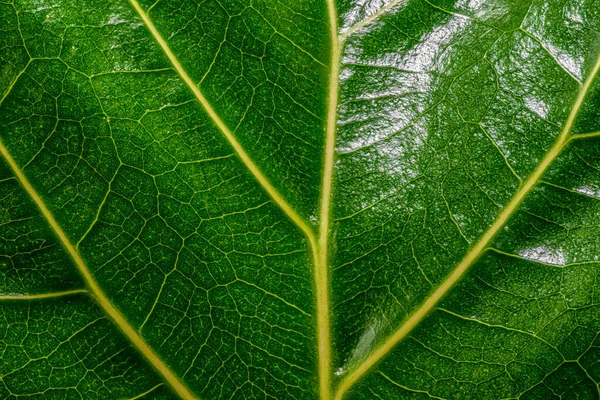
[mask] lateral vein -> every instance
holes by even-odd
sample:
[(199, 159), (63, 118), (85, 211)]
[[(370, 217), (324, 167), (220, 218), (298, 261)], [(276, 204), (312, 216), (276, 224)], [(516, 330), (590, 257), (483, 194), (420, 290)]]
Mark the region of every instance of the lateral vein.
[(361, 29), (372, 22), (378, 19), (378, 18), (394, 8), (395, 7), (400, 4), (408, 0), (392, 0), (388, 4), (366, 18), (358, 22), (346, 29), (341, 32), (340, 37), (342, 40), (346, 38), (355, 32)]
[(29, 60), (22, 70), (20, 71), (7, 88), (5, 92), (0, 99), (0, 105), (1, 105), (11, 92), (14, 87), (19, 79), (27, 69), (30, 64), (32, 60), (33, 59), (29, 59)]
[(599, 137), (600, 135), (600, 131), (596, 131), (598, 132), (593, 132), (581, 134), (576, 134), (572, 136), (570, 140), (578, 140), (592, 138)]
[(0, 301), (30, 300), (34, 300), (56, 298), (63, 297), (83, 293), (88, 293), (88, 291), (84, 289), (78, 289), (76, 290), (72, 290), (57, 292), (37, 294), (10, 294), (0, 295)]
[(465, 257), (450, 274), (410, 317), (360, 364), (340, 382), (335, 395), (335, 400), (341, 400), (344, 394), (372, 367), (385, 356), (421, 322), (440, 300), (457, 282), (486, 249), (491, 241), (517, 209), (525, 198), (539, 181), (543, 174), (560, 153), (563, 148), (570, 140), (571, 130), (586, 95), (600, 67), (600, 54), (591, 72), (580, 89), (564, 126), (555, 143), (546, 154), (537, 167), (514, 196), (489, 228)]
[(106, 314), (128, 339), (133, 346), (138, 350), (181, 398), (187, 400), (195, 399), (195, 397), (187, 387), (179, 379), (135, 330), (113, 304), (104, 293), (92, 275), (88, 267), (57, 221), (40, 196), (31, 184), (2, 141), (0, 139), (0, 152), (7, 162), (19, 182), (37, 206), (65, 249), (70, 255), (87, 286), (91, 294)]
[(273, 200), (288, 217), (304, 234), (309, 240), (309, 242), (317, 242), (314, 238), (315, 234), (303, 218), (299, 216), (263, 174), (235, 137), (231, 130), (227, 127), (198, 87), (187, 73), (176, 56), (171, 50), (168, 44), (157, 29), (152, 21), (140, 5), (137, 0), (129, 0), (136, 11), (171, 63), (180, 77), (192, 92), (198, 101), (230, 144), (241, 161)]

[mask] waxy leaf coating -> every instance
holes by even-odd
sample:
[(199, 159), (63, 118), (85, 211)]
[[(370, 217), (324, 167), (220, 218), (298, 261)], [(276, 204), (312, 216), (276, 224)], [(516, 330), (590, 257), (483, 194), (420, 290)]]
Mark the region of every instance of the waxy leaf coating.
[(0, 399), (18, 399), (590, 399), (600, 397), (600, 18), (600, 7), (595, 0), (122, 0), (0, 0)]

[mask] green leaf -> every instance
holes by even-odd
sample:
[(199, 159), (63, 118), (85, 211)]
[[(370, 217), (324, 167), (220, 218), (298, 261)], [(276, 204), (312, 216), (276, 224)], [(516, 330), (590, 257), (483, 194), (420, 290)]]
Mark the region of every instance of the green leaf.
[(599, 398), (600, 312), (599, 304), (600, 122), (600, 12), (595, 1), (446, 0), (198, 1), (0, 0), (0, 398), (171, 399), (269, 398), (274, 399), (523, 398)]

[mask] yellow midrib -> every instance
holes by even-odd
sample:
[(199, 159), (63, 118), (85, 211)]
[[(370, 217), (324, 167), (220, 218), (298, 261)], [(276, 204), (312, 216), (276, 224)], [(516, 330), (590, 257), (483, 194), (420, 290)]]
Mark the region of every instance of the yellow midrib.
[[(137, 0), (129, 0), (136, 11), (169, 59), (178, 74), (228, 141), (241, 161), (273, 200), (308, 239), (314, 260), (317, 310), (317, 336), (319, 359), (319, 383), (321, 400), (331, 399), (331, 348), (329, 310), (329, 273), (328, 256), (331, 198), (337, 116), (340, 57), (344, 40), (351, 34), (365, 26), (405, 0), (394, 0), (373, 15), (347, 29), (338, 36), (337, 29), (337, 17), (333, 0), (327, 0), (330, 23), (332, 54), (329, 88), (324, 166), (321, 199), (319, 234), (318, 239), (312, 228), (296, 212), (262, 173), (184, 69)], [(464, 274), (482, 253), (498, 231), (502, 228), (562, 149), (574, 136), (569, 136), (574, 121), (589, 88), (600, 67), (599, 57), (590, 75), (586, 80), (579, 93), (559, 138), (521, 188), (477, 243), (446, 279), (402, 325), (379, 347), (337, 385), (334, 397), (338, 400), (400, 341), (423, 319)], [(182, 399), (195, 399), (194, 395), (164, 363), (105, 295), (91, 274), (87, 266), (56, 220), (0, 140), (0, 151), (24, 188), (36, 204), (77, 266), (87, 285), (91, 294), (111, 319)], [(4, 298), (10, 300), (48, 298), (88, 292), (88, 290), (73, 290), (48, 294), (21, 296), (0, 296), (0, 300)], [(598, 132), (577, 137), (597, 136)]]
[[(571, 129), (587, 93), (600, 68), (600, 54), (592, 70), (582, 86), (578, 94), (563, 128), (556, 142), (546, 154), (538, 166), (513, 197), (491, 226), (464, 258), (449, 275), (412, 315), (361, 363), (352, 370), (338, 385), (334, 398), (340, 400), (351, 387), (366, 374), (368, 370), (384, 357), (404, 338), (412, 331), (435, 306), (439, 301), (456, 283), (485, 250), (490, 242), (517, 209), (527, 195), (538, 182), (543, 174), (560, 153), (563, 148), (571, 139), (577, 137), (571, 135)], [(597, 133), (591, 133), (588, 137), (595, 137)]]
[(318, 257), (315, 267), (315, 279), (317, 315), (317, 333), (318, 355), (319, 387), (320, 399), (327, 400), (331, 397), (331, 368), (332, 364), (331, 353), (329, 287), (329, 261), (328, 256), (330, 224), (330, 210), (332, 191), (333, 168), (335, 156), (335, 139), (337, 120), (338, 92), (340, 56), (340, 43), (338, 42), (337, 17), (334, 0), (327, 0), (330, 30), (331, 50), (331, 64), (329, 80), (328, 102), (325, 147), (325, 152), (322, 182), (319, 228)]
[(335, 137), (337, 109), (339, 62), (339, 51), (336, 15), (333, 0), (328, 0), (328, 6), (332, 47), (332, 64), (330, 74), (330, 80), (326, 137), (326, 145), (321, 198), (319, 235), (318, 240), (314, 232), (283, 198), (262, 173), (223, 121), (185, 70), (149, 17), (136, 0), (129, 0), (170, 61), (178, 74), (188, 87), (233, 148), (239, 158), (273, 200), (292, 221), (306, 236), (310, 244), (314, 267), (315, 292), (317, 316), (317, 334), (319, 387), (320, 397), (324, 400), (329, 399), (331, 395), (331, 348), (329, 310), (329, 273), (328, 262), (329, 214), (331, 197), (332, 177), (335, 147)]
[(235, 151), (238, 157), (267, 193), (280, 208), (303, 233), (309, 242), (314, 265), (315, 292), (317, 315), (317, 334), (319, 385), (322, 400), (330, 399), (331, 365), (329, 308), (328, 265), (327, 255), (328, 241), (329, 213), (331, 192), (331, 179), (333, 167), (337, 97), (337, 83), (339, 59), (339, 54), (337, 44), (337, 30), (335, 10), (333, 0), (328, 0), (330, 17), (333, 54), (329, 96), (328, 121), (321, 202), (320, 225), (318, 240), (314, 231), (296, 212), (279, 193), (263, 174), (227, 126), (219, 116), (183, 67), (147, 14), (136, 0), (130, 0), (130, 2), (169, 60), (178, 74), (191, 91)]
[(189, 400), (196, 399), (190, 391), (158, 356), (115, 307), (103, 292), (95, 280), (86, 264), (57, 221), (42, 199), (26, 177), (0, 138), (0, 152), (7, 162), (17, 179), (41, 212), (45, 219), (73, 260), (91, 294), (107, 315), (129, 340), (132, 345), (137, 349), (156, 370), (182, 399)]

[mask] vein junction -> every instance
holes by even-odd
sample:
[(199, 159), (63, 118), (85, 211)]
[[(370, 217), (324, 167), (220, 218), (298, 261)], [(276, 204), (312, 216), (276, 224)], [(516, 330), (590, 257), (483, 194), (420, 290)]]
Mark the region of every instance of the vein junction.
[(451, 289), (488, 247), (493, 238), (507, 222), (527, 196), (540, 180), (543, 174), (559, 155), (564, 147), (572, 140), (580, 138), (596, 137), (598, 133), (594, 133), (579, 135), (572, 135), (571, 130), (585, 98), (600, 68), (600, 55), (589, 75), (581, 87), (562, 130), (556, 141), (533, 172), (522, 185), (490, 227), (451, 273), (415, 311), (378, 347), (373, 351), (347, 375), (341, 381), (334, 396), (336, 400), (341, 400), (346, 392), (357, 382), (376, 364), (384, 357), (419, 324), (438, 303)]
[(339, 69), (340, 47), (338, 43), (337, 22), (337, 17), (333, 0), (328, 0), (328, 7), (332, 53), (330, 77), (328, 114), (326, 134), (326, 147), (321, 198), (320, 225), (318, 240), (313, 231), (282, 197), (262, 173), (209, 103), (200, 90), (186, 72), (150, 19), (136, 0), (129, 0), (132, 4), (173, 65), (178, 74), (194, 94), (197, 99), (234, 149), (239, 158), (273, 200), (298, 228), (303, 232), (310, 244), (314, 265), (317, 318), (317, 340), (318, 352), (319, 390), (322, 399), (330, 399), (331, 389), (331, 346), (329, 312), (329, 269), (328, 260), (330, 207), (337, 117), (338, 81)]
[(240, 159), (246, 167), (273, 200), (290, 219), (305, 235), (314, 247), (315, 237), (313, 230), (308, 225), (295, 211), (279, 193), (264, 175), (235, 137), (233, 133), (222, 120), (205, 97), (198, 87), (187, 73), (151, 20), (140, 5), (137, 0), (130, 0), (130, 2), (161, 48), (166, 55), (178, 74), (188, 87), (230, 144)]
[[(315, 265), (315, 277), (317, 312), (317, 329), (319, 356), (319, 382), (321, 399), (328, 399), (331, 395), (331, 343), (329, 323), (329, 273), (328, 256), (331, 197), (337, 115), (339, 66), (341, 49), (345, 38), (401, 2), (395, 0), (379, 12), (337, 36), (336, 14), (333, 0), (328, 0), (332, 47), (325, 157), (323, 176), (319, 231), (317, 236), (310, 226), (297, 214), (261, 172), (185, 71), (149, 18), (136, 0), (129, 0), (173, 65), (176, 71), (229, 142), (246, 167), (280, 208), (305, 235), (310, 244)], [(341, 398), (351, 386), (364, 376), (370, 368), (382, 358), (418, 324), (486, 249), (493, 237), (506, 222), (531, 190), (539, 181), (544, 172), (570, 140), (597, 136), (598, 133), (571, 136), (571, 128), (592, 81), (600, 66), (600, 58), (589, 77), (584, 83), (560, 136), (534, 172), (522, 186), (489, 229), (451, 274), (400, 328), (353, 371), (342, 380), (335, 393), (335, 398)], [(105, 295), (95, 281), (77, 249), (69, 240), (53, 216), (29, 182), (4, 145), (0, 143), (0, 150), (23, 186), (32, 198), (75, 262), (86, 282), (92, 295), (129, 339), (161, 374), (182, 398), (194, 398), (192, 394), (133, 329)], [(64, 296), (87, 291), (76, 290), (72, 291), (32, 296), (5, 296), (0, 299), (13, 300)]]
[[(78, 250), (78, 246), (71, 242), (42, 198), (30, 183), (21, 169), (26, 167), (19, 166), (10, 154), (6, 147), (2, 144), (0, 149), (8, 162), (17, 178), (38, 207), (54, 232), (75, 263), (85, 281), (91, 296), (98, 302), (105, 312), (123, 332), (129, 340), (146, 358), (163, 377), (179, 396), (186, 399), (195, 398), (179, 377), (174, 374), (170, 369), (145, 342), (138, 330), (134, 330), (126, 319), (107, 297), (95, 280)], [(188, 75), (137, 1), (133, 0), (130, 3), (142, 19), (165, 54), (169, 59), (178, 75), (193, 93), (195, 97), (234, 149), (238, 157), (275, 203), (305, 235), (310, 244), (315, 261), (317, 265), (317, 241), (315, 233), (295, 211), (289, 205), (262, 173), (236, 139), (231, 131), (223, 122)], [(17, 76), (10, 88), (3, 96), (0, 102), (6, 97), (19, 77)], [(64, 293), (52, 293), (44, 297), (56, 297), (68, 294)], [(99, 220), (100, 207), (95, 220)], [(111, 122), (106, 115), (106, 121)]]
[(69, 253), (93, 297), (115, 324), (136, 348), (163, 377), (180, 397), (184, 399), (195, 399), (191, 392), (159, 357), (116, 308), (102, 290), (92, 275), (87, 265), (43, 201), (26, 177), (1, 140), (0, 142), (0, 152), (23, 187), (37, 206), (65, 249)]

